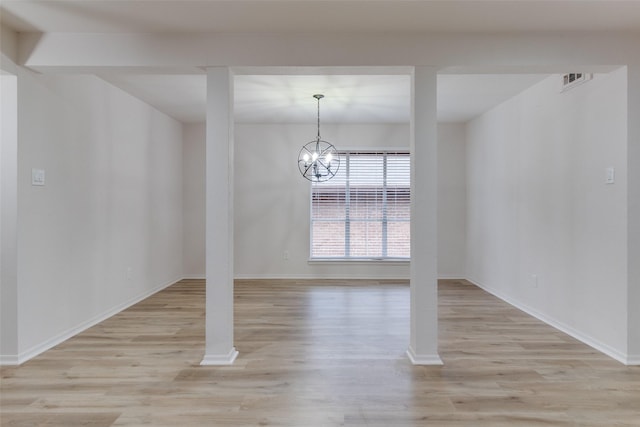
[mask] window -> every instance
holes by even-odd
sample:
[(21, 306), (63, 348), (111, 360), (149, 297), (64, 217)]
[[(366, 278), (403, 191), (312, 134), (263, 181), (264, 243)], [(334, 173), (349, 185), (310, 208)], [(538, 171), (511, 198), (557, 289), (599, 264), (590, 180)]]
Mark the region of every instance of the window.
[(311, 259), (410, 259), (410, 158), (408, 152), (359, 152), (341, 152), (341, 166), (335, 177), (325, 182), (313, 182), (311, 194)]

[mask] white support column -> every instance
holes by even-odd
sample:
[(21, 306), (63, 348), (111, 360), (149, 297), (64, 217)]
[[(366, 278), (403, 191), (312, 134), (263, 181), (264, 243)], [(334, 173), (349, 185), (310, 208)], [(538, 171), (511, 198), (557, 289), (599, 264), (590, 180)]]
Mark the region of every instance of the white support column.
[(205, 353), (201, 365), (227, 365), (233, 363), (238, 354), (234, 346), (233, 337), (234, 322), (233, 313), (234, 308), (233, 283), (234, 271), (233, 248), (233, 77), (229, 67), (215, 67), (207, 69), (207, 112), (206, 135), (206, 338)]
[(411, 251), (410, 274), (410, 344), (407, 354), (413, 364), (420, 365), (439, 365), (443, 363), (438, 354), (438, 309), (437, 286), (437, 122), (436, 109), (437, 69), (429, 67), (415, 67), (412, 83), (411, 156)]
[(627, 94), (628, 110), (627, 122), (628, 132), (627, 162), (628, 174), (627, 178), (628, 192), (627, 200), (628, 218), (627, 280), (628, 284), (627, 295), (627, 308), (628, 312), (627, 319), (628, 336), (627, 343), (627, 365), (640, 365), (640, 62), (627, 66), (628, 84)]
[(18, 183), (18, 136), (17, 132), (18, 120), (17, 112), (18, 104), (18, 80), (16, 75), (2, 74), (0, 78), (0, 194), (0, 365), (20, 365), (19, 350), (18, 303), (19, 305), (17, 268), (18, 258), (18, 236), (17, 232), (18, 222), (18, 197), (17, 193)]

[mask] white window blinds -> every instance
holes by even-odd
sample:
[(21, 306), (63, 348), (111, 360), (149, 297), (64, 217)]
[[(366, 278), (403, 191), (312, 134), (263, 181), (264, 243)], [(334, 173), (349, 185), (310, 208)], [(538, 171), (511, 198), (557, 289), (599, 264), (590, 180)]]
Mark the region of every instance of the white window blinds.
[(410, 164), (408, 152), (341, 152), (341, 167), (335, 177), (328, 181), (312, 184), (311, 222), (311, 258), (376, 259), (408, 259), (410, 254)]

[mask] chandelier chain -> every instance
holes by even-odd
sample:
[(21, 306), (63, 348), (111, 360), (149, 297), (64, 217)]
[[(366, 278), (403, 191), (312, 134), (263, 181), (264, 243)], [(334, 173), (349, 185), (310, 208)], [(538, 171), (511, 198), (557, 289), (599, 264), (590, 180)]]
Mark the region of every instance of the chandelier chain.
[(321, 139), (320, 132), (320, 100), (325, 96), (321, 94), (317, 94), (313, 97), (317, 99), (317, 139), (319, 140)]

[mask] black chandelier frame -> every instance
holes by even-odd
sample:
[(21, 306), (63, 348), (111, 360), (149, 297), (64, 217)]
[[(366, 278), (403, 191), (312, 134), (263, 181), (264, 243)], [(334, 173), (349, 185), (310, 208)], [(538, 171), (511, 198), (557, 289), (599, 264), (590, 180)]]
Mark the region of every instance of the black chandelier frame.
[(322, 139), (320, 132), (320, 100), (325, 96), (321, 94), (316, 94), (312, 96), (317, 100), (317, 134), (316, 139), (305, 144), (301, 149), (298, 155), (298, 164), (299, 170), (303, 177), (312, 182), (324, 182), (334, 177), (338, 171), (340, 166), (340, 157), (338, 152), (334, 145), (329, 142)]

